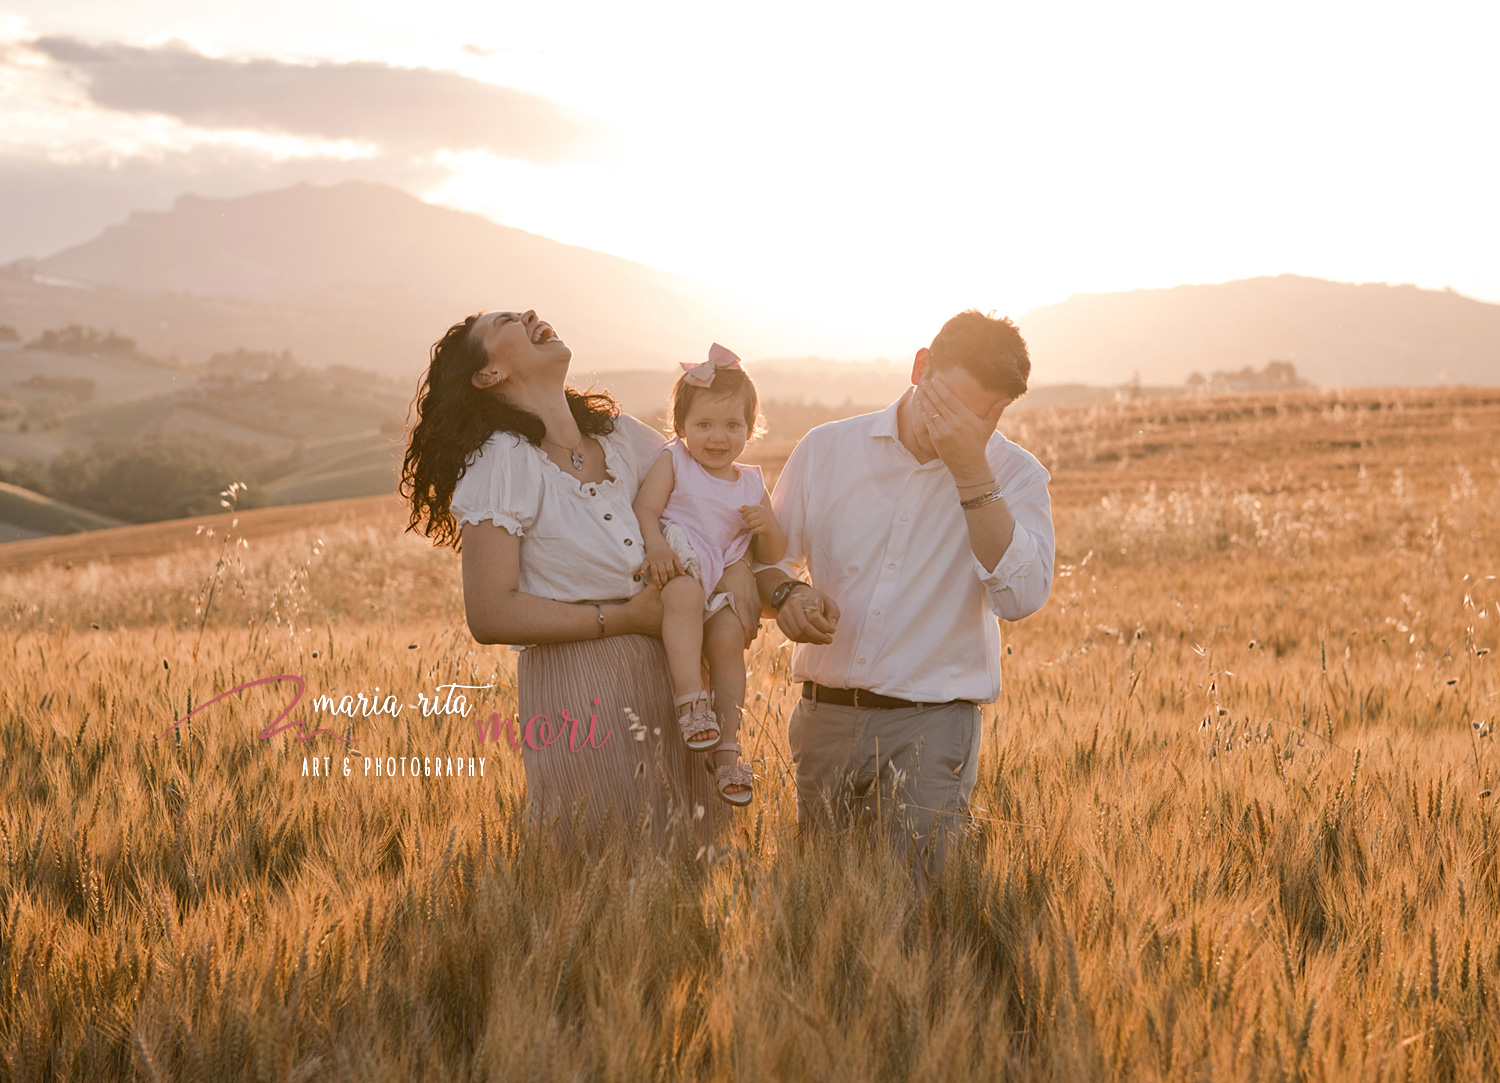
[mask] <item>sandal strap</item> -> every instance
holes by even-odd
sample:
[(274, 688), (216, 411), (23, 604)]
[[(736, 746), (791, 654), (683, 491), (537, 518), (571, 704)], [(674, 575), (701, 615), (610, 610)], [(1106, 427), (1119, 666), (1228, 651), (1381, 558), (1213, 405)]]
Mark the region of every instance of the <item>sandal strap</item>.
[(743, 762), (734, 764), (716, 765), (715, 770), (716, 780), (721, 791), (726, 785), (740, 784), (748, 786), (753, 785), (753, 773), (751, 767)]
[[(714, 772), (717, 786), (722, 791), (726, 785), (738, 784), (748, 786), (753, 785), (753, 774), (751, 766), (747, 763), (742, 761), (729, 764), (714, 764)], [(741, 752), (738, 742), (721, 742), (714, 752), (724, 751)]]
[(711, 729), (717, 731), (719, 727), (714, 713), (709, 710), (702, 710), (680, 716), (678, 720), (684, 740), (691, 740), (693, 735)]

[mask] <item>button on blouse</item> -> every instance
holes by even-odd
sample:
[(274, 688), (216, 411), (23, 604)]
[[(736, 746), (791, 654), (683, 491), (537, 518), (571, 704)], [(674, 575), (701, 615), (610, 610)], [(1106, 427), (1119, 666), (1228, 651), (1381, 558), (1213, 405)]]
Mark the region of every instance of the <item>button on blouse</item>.
[(470, 460), (449, 504), (457, 524), (491, 522), (520, 538), (520, 591), (572, 603), (630, 598), (644, 586), (639, 571), (643, 541), (632, 505), (641, 480), (666, 442), (652, 427), (628, 415), (620, 415), (612, 432), (598, 438), (605, 453), (607, 481), (583, 482), (563, 471), (540, 449), (514, 433), (495, 433)]

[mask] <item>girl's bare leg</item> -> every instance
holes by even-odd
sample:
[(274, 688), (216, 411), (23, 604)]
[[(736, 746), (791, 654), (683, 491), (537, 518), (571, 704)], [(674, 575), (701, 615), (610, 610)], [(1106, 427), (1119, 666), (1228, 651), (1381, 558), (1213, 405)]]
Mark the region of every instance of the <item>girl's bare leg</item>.
[[(744, 628), (736, 614), (726, 607), (713, 614), (704, 627), (704, 652), (709, 664), (715, 713), (721, 724), (726, 742), (735, 743), (746, 692), (746, 678), (744, 658)], [(727, 765), (739, 762), (739, 754), (732, 750), (715, 749), (715, 765)], [(737, 785), (731, 785), (725, 788), (728, 795), (736, 795), (749, 788)]]
[[(692, 576), (675, 576), (662, 589), (663, 618), (662, 636), (675, 697), (679, 698), (703, 692), (701, 658), (704, 651), (704, 622), (702, 616), (705, 603), (702, 587)], [(686, 715), (695, 705), (691, 702), (679, 703), (679, 715)]]
[(751, 565), (748, 560), (742, 560), (726, 567), (715, 592), (728, 592), (733, 596), (735, 609), (744, 627), (744, 643), (748, 649), (758, 631), (761, 611), (761, 598)]

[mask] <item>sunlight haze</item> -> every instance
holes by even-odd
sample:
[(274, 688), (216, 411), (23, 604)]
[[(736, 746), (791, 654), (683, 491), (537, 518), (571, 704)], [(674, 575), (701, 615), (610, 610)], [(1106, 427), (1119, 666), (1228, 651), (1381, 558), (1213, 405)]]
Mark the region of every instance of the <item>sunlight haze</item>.
[[(261, 4), (0, 2), (0, 195), (37, 201), (23, 222), (0, 218), (0, 260), (47, 255), (141, 209), (165, 209), (182, 192), (232, 196), (307, 180), (374, 179), (511, 226), (673, 271), (806, 320), (856, 330), (903, 357), (953, 311), (971, 305), (1015, 315), (1078, 294), (1293, 273), (1353, 282), (1412, 283), (1500, 301), (1500, 216), (1494, 200), (1497, 9), (1492, 5), (1081, 5), (758, 5), (734, 9), (698, 4), (265, 3)], [(232, 61), (261, 61), (266, 78), (329, 76), (327, 110), (305, 122), (247, 98), (241, 77), (217, 114), (163, 115), (171, 74), (163, 56), (238, 78)], [(412, 119), (375, 131), (340, 99), (411, 67), (445, 75), (401, 84)], [(483, 99), (526, 115), (505, 132), (465, 120)], [(182, 96), (199, 83), (179, 74)]]

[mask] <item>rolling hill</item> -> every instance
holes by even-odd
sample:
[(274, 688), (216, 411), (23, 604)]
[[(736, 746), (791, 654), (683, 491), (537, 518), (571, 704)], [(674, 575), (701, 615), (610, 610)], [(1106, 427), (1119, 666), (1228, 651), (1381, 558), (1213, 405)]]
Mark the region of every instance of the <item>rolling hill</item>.
[(1191, 372), (1232, 371), (1278, 359), (1293, 361), (1302, 377), (1323, 388), (1450, 384), (1500, 385), (1500, 307), (1449, 292), (1379, 284), (1346, 284), (1288, 274), (1212, 285), (1185, 285), (1169, 289), (1078, 295), (1062, 303), (1032, 310), (1018, 321), (1031, 347), (1035, 381), (1121, 383), (1138, 373), (1143, 383), (1182, 383)]
[(124, 525), (121, 521), (72, 506), (18, 486), (0, 482), (0, 543), (118, 527)]
[(301, 530), (324, 530), (337, 525), (375, 525), (392, 536), (399, 535), (406, 523), (406, 510), (393, 493), (380, 496), (346, 499), (325, 503), (233, 511), (152, 523), (119, 526), (104, 533), (36, 537), (0, 546), (0, 575), (49, 564), (61, 567), (105, 561), (118, 562), (184, 553), (202, 554), (206, 543), (202, 534), (210, 530), (221, 539), (232, 524), (235, 536), (256, 543)]
[[(429, 346), (451, 321), (484, 308), (519, 303), (542, 311), (574, 348), (577, 375), (631, 373), (627, 381), (654, 388), (684, 358), (696, 358), (709, 340), (729, 341), (751, 362), (779, 362), (793, 386), (764, 396), (791, 402), (802, 394), (823, 401), (868, 397), (842, 390), (848, 357), (892, 357), (908, 365), (910, 344), (800, 323), (759, 309), (679, 276), (433, 205), (382, 185), (353, 182), (327, 187), (301, 186), (232, 199), (184, 196), (167, 212), (138, 213), (83, 245), (0, 269), (0, 320), (30, 337), (49, 327), (81, 322), (133, 337), (144, 354), (192, 362), (239, 347), (290, 352), (312, 367), (341, 364), (384, 372), (411, 384), (425, 364)], [(1105, 294), (1081, 294), (1017, 318), (1032, 350), (1034, 384), (1181, 385), (1192, 372), (1232, 371), (1282, 358), (1319, 387), (1500, 382), (1500, 307), (1444, 291), (1286, 276)]]
[[(701, 355), (711, 340), (733, 341), (746, 357), (875, 350), (879, 340), (791, 320), (668, 272), (497, 224), (480, 216), (435, 206), (380, 184), (350, 182), (330, 187), (306, 185), (227, 200), (183, 195), (169, 212), (139, 212), (97, 238), (42, 259), (14, 265), (0, 294), (0, 320), (34, 325), (65, 312), (79, 322), (105, 323), (138, 341), (147, 352), (199, 360), (221, 348), (290, 349), (299, 359), (318, 364), (340, 363), (405, 375), (422, 367), (430, 345), (449, 324), (477, 310), (507, 306), (532, 307), (545, 314), (574, 349), (576, 359), (594, 368), (661, 367)], [(108, 317), (80, 319), (90, 309)]]

